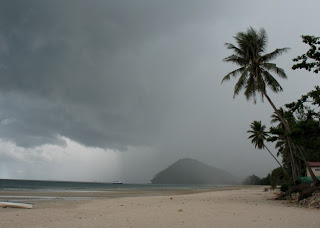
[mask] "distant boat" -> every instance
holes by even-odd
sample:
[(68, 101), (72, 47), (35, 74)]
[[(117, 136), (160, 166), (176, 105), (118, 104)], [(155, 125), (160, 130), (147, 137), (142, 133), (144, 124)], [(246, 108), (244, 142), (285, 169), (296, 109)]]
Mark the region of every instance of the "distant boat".
[(0, 207), (6, 208), (7, 207), (22, 208), (30, 209), (34, 206), (33, 205), (32, 203), (28, 203), (14, 202), (4, 201), (0, 201)]
[(124, 184), (120, 181), (115, 181), (113, 182), (111, 183), (113, 184)]

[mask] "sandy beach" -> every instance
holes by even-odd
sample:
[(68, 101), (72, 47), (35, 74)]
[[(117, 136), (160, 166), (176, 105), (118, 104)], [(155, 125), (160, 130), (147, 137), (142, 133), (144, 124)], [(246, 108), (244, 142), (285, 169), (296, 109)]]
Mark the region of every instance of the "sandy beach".
[(0, 208), (0, 227), (220, 227), (244, 227), (248, 228), (252, 227), (280, 227), (285, 228), (306, 227), (311, 228), (315, 227), (320, 228), (320, 211), (316, 209), (299, 208), (284, 201), (278, 201), (272, 200), (274, 196), (274, 192), (263, 192), (264, 188), (260, 186), (256, 187), (248, 187), (244, 186), (230, 189), (197, 192), (193, 194), (167, 192), (161, 195), (134, 196), (115, 198), (105, 198), (89, 200), (43, 200), (35, 202), (34, 209)]

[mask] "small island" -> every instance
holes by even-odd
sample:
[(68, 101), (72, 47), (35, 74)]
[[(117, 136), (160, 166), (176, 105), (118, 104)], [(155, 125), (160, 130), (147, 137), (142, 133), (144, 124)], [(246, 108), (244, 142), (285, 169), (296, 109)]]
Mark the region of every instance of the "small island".
[(197, 160), (188, 158), (184, 158), (177, 161), (164, 170), (155, 175), (155, 176), (151, 181), (152, 184), (236, 184), (236, 178), (229, 173), (225, 171), (208, 165)]

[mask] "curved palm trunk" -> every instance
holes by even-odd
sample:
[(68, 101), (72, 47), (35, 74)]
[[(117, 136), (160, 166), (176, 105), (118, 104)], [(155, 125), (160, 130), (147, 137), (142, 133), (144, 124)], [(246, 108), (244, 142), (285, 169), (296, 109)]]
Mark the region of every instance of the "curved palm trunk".
[(298, 179), (297, 177), (297, 173), (294, 161), (293, 153), (291, 143), (289, 138), (287, 136), (287, 139), (289, 147), (290, 157), (291, 169), (292, 173), (293, 183), (296, 183)]
[(302, 173), (301, 168), (301, 162), (300, 161), (302, 160), (298, 161), (300, 160), (296, 160), (295, 163), (297, 171), (298, 176), (301, 176), (301, 171)]
[(296, 145), (297, 149), (298, 147), (298, 151), (299, 151), (301, 156), (302, 156), (304, 162), (305, 162), (307, 170), (308, 170), (315, 184), (319, 186), (320, 185), (320, 181), (315, 175), (308, 162), (300, 145)]
[(268, 148), (268, 147), (264, 145), (264, 146), (270, 154), (276, 161), (280, 166), (284, 172), (289, 178), (290, 176), (289, 175), (278, 160), (271, 152)]
[[(261, 93), (265, 96), (272, 107), (279, 118), (281, 122), (284, 126), (285, 127), (287, 132), (290, 133), (292, 132), (287, 122), (282, 116), (271, 100), (269, 96), (266, 93), (266, 92)], [(316, 177), (309, 164), (308, 161), (307, 161), (303, 151), (299, 145), (296, 145), (299, 152), (302, 157), (307, 169), (309, 172), (313, 180), (316, 185), (320, 185), (320, 180)]]
[(284, 126), (288, 133), (291, 133), (291, 130), (287, 122), (282, 116), (278, 109), (275, 106), (270, 98), (266, 93), (267, 92), (263, 92), (263, 94), (267, 99), (270, 104), (274, 110), (276, 114), (279, 118), (281, 122)]

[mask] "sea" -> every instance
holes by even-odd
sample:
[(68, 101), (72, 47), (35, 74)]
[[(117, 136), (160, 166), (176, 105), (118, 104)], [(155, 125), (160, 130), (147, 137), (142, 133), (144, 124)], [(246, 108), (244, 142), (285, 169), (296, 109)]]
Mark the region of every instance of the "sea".
[(86, 182), (64, 181), (31, 180), (0, 179), (0, 200), (20, 199), (25, 201), (29, 199), (38, 200), (54, 199), (75, 200), (98, 198), (125, 197), (138, 195), (142, 196), (147, 195), (151, 195), (176, 194), (194, 191), (200, 192), (205, 190), (229, 187), (224, 185), (212, 185), (190, 184), (186, 185), (168, 184), (119, 184), (100, 182)]
[(122, 184), (118, 184), (103, 182), (87, 182), (65, 181), (60, 181), (38, 180), (27, 180), (5, 179), (0, 179), (0, 191), (7, 190), (102, 190), (125, 189), (195, 189), (217, 187), (222, 186), (218, 185), (213, 185), (191, 184), (128, 184), (124, 183)]

